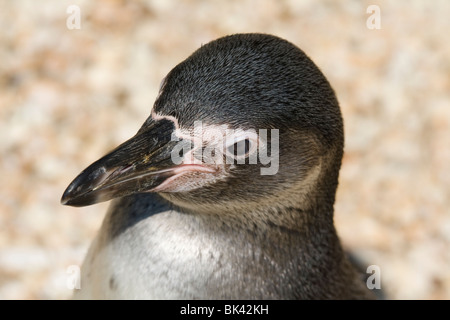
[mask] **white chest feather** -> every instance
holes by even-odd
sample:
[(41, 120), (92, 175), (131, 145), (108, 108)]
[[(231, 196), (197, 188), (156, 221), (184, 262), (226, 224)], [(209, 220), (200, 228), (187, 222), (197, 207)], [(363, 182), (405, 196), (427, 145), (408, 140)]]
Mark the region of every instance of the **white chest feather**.
[(186, 226), (178, 217), (171, 217), (171, 212), (156, 215), (135, 224), (113, 238), (109, 238), (106, 222), (92, 245), (82, 267), (81, 289), (75, 292), (75, 299), (172, 299), (201, 298), (206, 296), (206, 289), (209, 283), (231, 272), (230, 267), (220, 263), (221, 255), (213, 243)]

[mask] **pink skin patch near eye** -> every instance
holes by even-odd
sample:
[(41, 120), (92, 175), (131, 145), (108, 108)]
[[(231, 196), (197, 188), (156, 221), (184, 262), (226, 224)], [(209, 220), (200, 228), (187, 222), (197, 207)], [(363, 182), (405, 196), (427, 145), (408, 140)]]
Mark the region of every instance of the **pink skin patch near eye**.
[[(151, 117), (156, 121), (164, 119), (174, 122), (175, 131), (175, 135), (179, 140), (183, 139), (191, 141), (194, 143), (194, 148), (184, 154), (180, 165), (176, 165), (169, 171), (175, 175), (168, 178), (161, 184), (149, 191), (154, 192), (170, 192), (187, 191), (204, 185), (210, 181), (215, 180), (222, 170), (215, 164), (211, 164), (203, 163), (201, 159), (194, 157), (194, 151), (197, 149), (202, 148), (202, 132), (196, 132), (192, 134), (186, 130), (181, 129), (177, 118), (173, 116), (159, 115), (156, 112), (152, 111)], [(197, 136), (199, 133), (200, 137)]]

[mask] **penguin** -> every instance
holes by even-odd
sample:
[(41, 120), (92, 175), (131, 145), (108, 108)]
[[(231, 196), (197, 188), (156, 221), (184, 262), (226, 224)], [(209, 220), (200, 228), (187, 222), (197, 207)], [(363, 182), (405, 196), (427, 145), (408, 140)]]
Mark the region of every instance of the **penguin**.
[(61, 204), (79, 207), (112, 200), (101, 227), (89, 250), (81, 269), (81, 289), (75, 290), (74, 299), (374, 299), (373, 295), (345, 254), (333, 221), (335, 199), (344, 146), (343, 122), (338, 101), (330, 83), (310, 58), (294, 44), (273, 35), (249, 33), (229, 35), (203, 45), (185, 60), (173, 68), (164, 79), (150, 115), (134, 136), (83, 170), (66, 189), (61, 200)]

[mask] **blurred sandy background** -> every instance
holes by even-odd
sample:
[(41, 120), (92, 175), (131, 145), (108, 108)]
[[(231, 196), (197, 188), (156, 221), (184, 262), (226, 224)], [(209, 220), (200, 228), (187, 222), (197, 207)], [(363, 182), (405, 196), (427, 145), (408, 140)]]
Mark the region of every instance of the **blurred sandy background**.
[[(444, 1), (194, 1), (47, 1), (4, 1), (0, 4), (0, 299), (67, 299), (71, 293), (66, 284), (69, 265), (80, 265), (88, 247), (101, 222), (108, 203), (78, 209), (59, 205), (61, 194), (75, 176), (89, 164), (135, 133), (149, 114), (161, 80), (170, 70), (202, 44), (224, 35), (241, 32), (261, 32), (275, 34), (296, 44), (312, 58), (330, 80), (340, 101), (345, 121), (346, 146), (336, 206), (336, 223), (344, 245), (368, 263), (380, 266), (382, 285), (390, 299), (450, 299), (450, 46), (450, 1)], [(367, 6), (377, 4), (381, 10), (381, 30), (366, 28)], [(81, 11), (81, 29), (69, 30), (66, 25), (69, 5), (78, 5)]]

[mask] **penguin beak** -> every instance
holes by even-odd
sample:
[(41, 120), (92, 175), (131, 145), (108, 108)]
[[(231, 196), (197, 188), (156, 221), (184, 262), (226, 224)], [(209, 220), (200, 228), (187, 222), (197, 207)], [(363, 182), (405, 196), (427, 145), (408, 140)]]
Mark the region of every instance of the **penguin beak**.
[(135, 193), (146, 192), (154, 192), (159, 187), (158, 191), (161, 191), (161, 184), (169, 178), (182, 171), (194, 170), (203, 171), (212, 170), (200, 165), (196, 166), (175, 165), (171, 156), (173, 148), (181, 141), (173, 141), (172, 134), (175, 129), (173, 122), (165, 119), (156, 121), (149, 118), (136, 135), (103, 157), (92, 164), (80, 173), (66, 189), (61, 199), (61, 204), (79, 207), (86, 206)]

